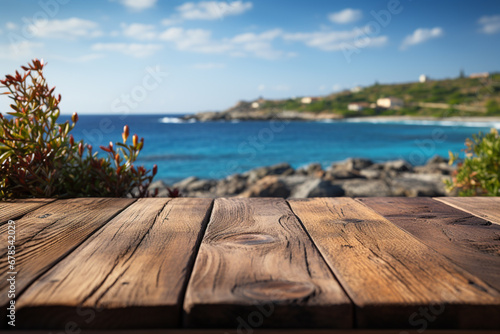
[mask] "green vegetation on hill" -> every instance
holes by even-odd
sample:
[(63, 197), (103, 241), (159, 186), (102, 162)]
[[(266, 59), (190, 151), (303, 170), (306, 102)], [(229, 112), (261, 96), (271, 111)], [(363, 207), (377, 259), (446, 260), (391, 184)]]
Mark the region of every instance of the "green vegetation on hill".
[[(359, 116), (393, 115), (430, 116), (440, 117), (453, 116), (500, 116), (500, 73), (495, 73), (486, 78), (461, 78), (429, 81), (423, 83), (417, 82), (398, 84), (376, 84), (364, 88), (358, 92), (345, 91), (329, 95), (318, 99), (309, 104), (303, 104), (300, 98), (281, 100), (260, 100), (259, 110), (274, 112), (289, 110), (307, 112), (330, 112), (340, 114), (346, 117)], [(349, 103), (362, 102), (375, 105), (376, 100), (383, 97), (394, 97), (404, 100), (404, 106), (398, 109), (366, 108), (361, 111), (348, 111)], [(242, 104), (229, 110), (243, 109)], [(246, 106), (250, 109), (250, 102)]]

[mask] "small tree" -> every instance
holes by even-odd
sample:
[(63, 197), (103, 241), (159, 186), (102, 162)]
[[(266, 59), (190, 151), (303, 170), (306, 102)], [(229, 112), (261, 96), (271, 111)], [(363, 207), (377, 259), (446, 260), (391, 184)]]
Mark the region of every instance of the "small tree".
[(457, 161), (457, 169), (453, 174), (452, 181), (447, 181), (446, 183), (449, 190), (458, 189), (461, 196), (474, 196), (478, 195), (495, 196), (500, 196), (500, 137), (497, 130), (493, 128), (490, 133), (486, 134), (473, 135), (473, 140), (467, 139), (465, 143), (466, 146), (464, 159), (460, 159), (458, 154), (454, 154), (450, 151), (450, 165)]
[(107, 197), (123, 197), (133, 193), (139, 197), (148, 196), (148, 187), (157, 171), (156, 164), (150, 172), (141, 166), (136, 168), (133, 164), (144, 145), (144, 139), (139, 139), (137, 135), (133, 135), (131, 145), (126, 144), (129, 134), (129, 127), (125, 125), (122, 137), (124, 142), (114, 145), (111, 141), (107, 147), (101, 146), (102, 150), (107, 153), (107, 157), (99, 157), (97, 151), (93, 153), (92, 146), (86, 144), (82, 141), (76, 142), (70, 132), (78, 121), (78, 115), (74, 113), (71, 122), (57, 123), (60, 114), (59, 105), (62, 97), (54, 95), (55, 87), (49, 88), (43, 73), (44, 61), (35, 59), (27, 66), (22, 66), (23, 74), (8, 75), (0, 82), (8, 91), (1, 94), (8, 94), (13, 101), (11, 105), (13, 111), (8, 113), (11, 117), (0, 116), (0, 199), (34, 197), (80, 197), (84, 196)]

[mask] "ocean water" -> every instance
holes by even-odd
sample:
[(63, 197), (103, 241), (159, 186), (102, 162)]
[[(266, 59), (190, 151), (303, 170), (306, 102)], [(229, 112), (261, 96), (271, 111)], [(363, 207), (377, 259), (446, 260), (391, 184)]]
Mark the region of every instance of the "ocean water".
[(434, 155), (448, 156), (448, 150), (458, 152), (463, 149), (465, 139), (480, 131), (488, 132), (491, 127), (500, 127), (499, 123), (464, 123), (425, 121), (387, 122), (365, 122), (357, 120), (334, 122), (286, 122), (282, 121), (270, 122), (182, 122), (177, 115), (129, 115), (125, 116), (109, 115), (80, 115), (80, 119), (73, 132), (75, 139), (83, 139), (95, 148), (101, 145), (106, 145), (111, 141), (121, 141), (121, 135), (124, 124), (130, 125), (131, 135), (135, 133), (145, 138), (144, 148), (135, 164), (142, 164), (149, 168), (155, 164), (159, 165), (157, 178), (171, 183), (190, 176), (220, 179), (232, 174), (244, 172), (257, 167), (286, 162), (297, 168), (317, 161), (326, 167), (332, 163), (351, 157), (368, 158), (378, 162), (396, 159), (404, 159), (415, 165), (421, 165)]

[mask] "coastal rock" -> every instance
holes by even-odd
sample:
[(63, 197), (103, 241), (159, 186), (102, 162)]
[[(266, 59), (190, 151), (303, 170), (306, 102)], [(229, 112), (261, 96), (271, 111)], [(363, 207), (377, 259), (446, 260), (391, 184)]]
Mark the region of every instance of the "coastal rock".
[[(160, 197), (168, 197), (169, 193), (167, 189), (167, 186), (163, 181), (159, 180), (160, 181), (156, 181), (150, 184), (148, 190), (152, 193), (154, 193), (156, 189), (158, 192), (157, 196)], [(138, 192), (137, 189), (135, 189), (134, 192), (137, 196)]]
[(339, 186), (332, 183), (332, 182), (315, 178), (316, 179), (310, 179), (297, 186), (290, 195), (290, 198), (301, 198), (324, 197), (338, 197), (344, 195), (344, 190)]
[(360, 173), (361, 170), (370, 167), (373, 163), (372, 161), (367, 159), (354, 158), (350, 158), (343, 161), (332, 164), (332, 165), (327, 171), (329, 178), (341, 180), (342, 179), (361, 178), (363, 177)]
[(244, 191), (247, 187), (247, 182), (248, 176), (238, 174), (234, 174), (218, 182), (218, 183), (215, 189), (215, 195), (219, 197), (228, 196), (233, 196), (238, 194)]
[(373, 165), (372, 161), (368, 159), (356, 158), (348, 158), (346, 160), (332, 164), (332, 168), (335, 169), (348, 170), (348, 171), (365, 169)]
[(301, 169), (305, 172), (305, 175), (312, 176), (314, 176), (321, 175), (323, 171), (321, 164), (317, 163), (312, 163)]
[(246, 191), (239, 195), (238, 197), (279, 197), (286, 198), (290, 195), (290, 191), (285, 183), (276, 176), (267, 176), (262, 179), (258, 181), (254, 184)]
[(384, 197), (392, 195), (391, 190), (385, 181), (379, 180), (366, 180), (360, 179), (358, 180), (350, 180), (343, 183), (342, 187), (345, 192), (345, 196), (352, 197)]
[(448, 163), (449, 161), (449, 159), (447, 159), (441, 156), (437, 155), (435, 155), (427, 161), (427, 165), (437, 164), (444, 163)]
[(189, 184), (199, 180), (197, 177), (192, 176), (182, 180), (174, 184), (173, 187), (176, 188), (183, 190), (187, 189), (187, 188)]
[(195, 180), (197, 181), (190, 182), (184, 189), (188, 191), (189, 192), (206, 192), (211, 191), (211, 189), (217, 185), (217, 181), (215, 180)]
[(413, 166), (408, 162), (406, 160), (400, 159), (399, 160), (395, 160), (386, 162), (384, 164), (384, 170), (387, 171), (394, 171), (398, 172), (411, 171), (413, 170)]
[(381, 179), (385, 178), (386, 174), (383, 170), (373, 169), (364, 169), (359, 172), (359, 175), (367, 179)]
[(291, 175), (295, 172), (293, 168), (287, 163), (281, 163), (271, 166), (267, 167), (263, 167), (257, 168), (247, 172), (248, 178), (248, 183), (250, 184), (254, 183), (259, 180), (266, 176), (275, 175), (281, 175), (285, 176), (287, 175)]
[(437, 174), (421, 174), (403, 173), (395, 178), (389, 180), (392, 192), (394, 196), (418, 197), (419, 196), (446, 196), (446, 190), (444, 180), (448, 177)]
[(423, 166), (418, 166), (414, 167), (414, 172), (421, 174), (435, 174), (450, 175), (455, 169), (454, 167), (449, 165), (448, 162), (449, 160), (444, 158), (440, 156), (435, 156), (431, 159)]

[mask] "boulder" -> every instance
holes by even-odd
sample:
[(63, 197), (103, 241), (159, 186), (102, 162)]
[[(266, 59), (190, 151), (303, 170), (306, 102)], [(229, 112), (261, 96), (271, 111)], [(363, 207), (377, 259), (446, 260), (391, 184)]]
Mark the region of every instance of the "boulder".
[(262, 167), (251, 170), (243, 175), (248, 176), (248, 183), (252, 184), (266, 176), (273, 175), (291, 175), (294, 173), (294, 169), (287, 163), (282, 163), (267, 167)]
[(389, 161), (388, 161), (384, 163), (384, 170), (387, 171), (403, 172), (406, 171), (412, 171), (413, 167), (411, 164), (406, 161), (402, 159), (397, 160)]
[(185, 189), (186, 189), (189, 184), (191, 183), (200, 180), (196, 177), (192, 176), (193, 177), (189, 177), (178, 182), (173, 185), (174, 188)]
[(363, 178), (360, 174), (360, 170), (370, 167), (373, 163), (372, 161), (367, 159), (354, 158), (350, 158), (343, 161), (335, 163), (328, 169), (327, 173), (330, 178), (336, 179), (340, 179)]
[(448, 163), (449, 161), (449, 159), (443, 157), (438, 155), (435, 155), (427, 161), (427, 165), (431, 164)]
[(389, 180), (392, 192), (394, 196), (418, 197), (419, 196), (446, 196), (446, 190), (444, 180), (448, 177), (437, 174), (421, 174), (403, 173), (395, 178)]
[(374, 169), (364, 169), (359, 172), (360, 176), (361, 176), (367, 179), (381, 179), (385, 178), (386, 173), (382, 170)]
[(323, 172), (323, 168), (322, 168), (321, 164), (317, 163), (312, 163), (308, 165), (304, 168), (304, 169), (307, 175), (312, 176), (316, 176), (320, 174)]
[(184, 189), (188, 191), (189, 192), (207, 192), (211, 191), (211, 189), (217, 185), (217, 181), (208, 179), (208, 180), (204, 179), (202, 180), (198, 180), (188, 183), (186, 187)]
[(365, 180), (359, 179), (361, 180), (350, 180), (343, 183), (342, 187), (345, 192), (345, 196), (352, 197), (380, 197), (391, 196), (391, 190), (384, 180)]
[(151, 191), (152, 190), (159, 189), (159, 190), (168, 188), (167, 187), (167, 186), (162, 180), (158, 180), (158, 181), (153, 182), (150, 184), (148, 189)]
[(218, 182), (215, 188), (215, 192), (216, 196), (224, 197), (225, 196), (233, 196), (238, 194), (242, 192), (246, 189), (248, 176), (238, 174), (234, 174)]
[(254, 184), (247, 190), (239, 195), (237, 197), (279, 197), (286, 198), (290, 195), (290, 191), (284, 182), (277, 177), (278, 176), (267, 176), (261, 179)]
[(437, 155), (428, 160), (427, 165), (413, 167), (415, 172), (421, 174), (435, 174), (450, 175), (455, 169), (454, 167), (449, 165), (448, 162), (449, 160)]
[(344, 191), (340, 186), (336, 185), (329, 181), (313, 178), (315, 179), (310, 179), (294, 188), (291, 193), (289, 198), (301, 198), (324, 197), (338, 197), (344, 195)]
[(368, 159), (356, 158), (348, 158), (348, 159), (335, 163), (332, 164), (332, 168), (335, 169), (348, 170), (348, 171), (365, 169), (371, 166), (373, 163), (372, 161)]

